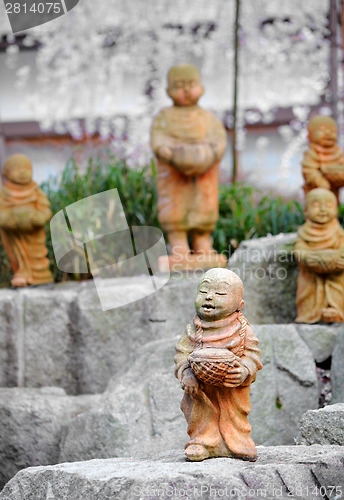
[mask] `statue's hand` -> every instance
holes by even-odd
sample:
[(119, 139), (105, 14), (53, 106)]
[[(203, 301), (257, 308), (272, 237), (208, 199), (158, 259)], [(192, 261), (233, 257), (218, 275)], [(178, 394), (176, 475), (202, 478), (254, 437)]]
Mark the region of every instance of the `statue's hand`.
[(187, 394), (194, 395), (198, 393), (200, 389), (200, 386), (198, 381), (192, 371), (187, 369), (186, 371), (185, 369), (184, 375), (181, 382), (181, 386), (182, 388)]
[(322, 264), (323, 259), (322, 258), (319, 254), (312, 252), (306, 256), (305, 261), (306, 265), (310, 267), (318, 267), (321, 262)]
[(31, 216), (31, 221), (33, 225), (38, 227), (43, 226), (44, 226), (46, 221), (45, 220), (44, 214), (38, 211), (34, 211)]
[(237, 386), (241, 385), (246, 379), (249, 374), (248, 369), (244, 366), (238, 362), (234, 367), (230, 368), (230, 369), (225, 379), (224, 386), (230, 387)]
[(169, 161), (172, 159), (173, 153), (171, 148), (167, 146), (160, 146), (157, 153), (157, 156), (163, 160), (168, 161)]
[(2, 226), (6, 229), (14, 230), (15, 229), (18, 227), (18, 221), (16, 217), (12, 214), (4, 221), (4, 226)]

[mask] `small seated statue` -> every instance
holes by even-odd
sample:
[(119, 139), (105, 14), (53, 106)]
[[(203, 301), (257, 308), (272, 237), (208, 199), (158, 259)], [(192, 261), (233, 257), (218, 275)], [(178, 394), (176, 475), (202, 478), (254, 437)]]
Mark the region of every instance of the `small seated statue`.
[(46, 195), (32, 179), (32, 167), (29, 158), (22, 154), (15, 154), (8, 158), (3, 167), (4, 185), (0, 192), (0, 230), (2, 242), (14, 273), (11, 283), (15, 287), (48, 283), (53, 281), (53, 277), (49, 269), (49, 261), (47, 257), (46, 239), (44, 226), (51, 218), (50, 204)]
[(332, 192), (322, 188), (317, 188), (307, 193), (304, 212), (306, 217), (306, 223), (299, 228), (294, 254), (299, 266), (300, 271), (297, 283), (297, 314), (296, 323), (312, 323), (323, 322), (327, 323), (344, 321), (344, 232), (338, 221), (337, 214), (338, 210), (336, 197)]
[(309, 149), (305, 153), (302, 163), (305, 182), (304, 187), (305, 194), (315, 188), (322, 188), (331, 190), (339, 201), (339, 189), (344, 186), (344, 158), (342, 150), (337, 144), (337, 129), (335, 121), (331, 118), (327, 116), (318, 115), (310, 120), (308, 126)]
[(158, 169), (158, 209), (160, 222), (167, 235), (171, 250), (171, 255), (188, 256), (190, 252), (188, 237), (190, 237), (193, 253), (214, 254), (211, 233), (218, 218), (218, 166), (226, 147), (226, 132), (224, 127), (214, 114), (201, 108), (197, 103), (204, 91), (198, 69), (190, 64), (181, 64), (171, 68), (168, 74), (168, 85), (167, 92), (173, 101), (173, 106), (162, 109), (153, 121), (151, 132), (151, 146), (156, 157)]
[(181, 406), (188, 425), (187, 431), (190, 439), (185, 448), (186, 457), (194, 462), (213, 457), (231, 457), (252, 461), (256, 461), (256, 448), (250, 436), (251, 427), (247, 419), (250, 409), (250, 384), (255, 381), (257, 371), (262, 368), (258, 341), (241, 310), (244, 304), (243, 297), (244, 290), (242, 281), (234, 272), (223, 268), (217, 268), (207, 271), (201, 278), (195, 303), (196, 313), (193, 322), (186, 327), (186, 331), (176, 346), (175, 373), (185, 391)]

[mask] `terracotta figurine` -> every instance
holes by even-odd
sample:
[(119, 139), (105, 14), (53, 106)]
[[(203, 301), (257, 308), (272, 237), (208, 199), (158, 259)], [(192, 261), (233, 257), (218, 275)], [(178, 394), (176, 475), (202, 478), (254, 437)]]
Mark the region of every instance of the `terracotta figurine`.
[(44, 226), (50, 220), (52, 215), (49, 202), (46, 195), (32, 179), (32, 167), (29, 158), (22, 154), (15, 154), (8, 158), (3, 167), (4, 185), (0, 192), (0, 229), (2, 241), (14, 273), (12, 284), (15, 287), (48, 283), (54, 281), (49, 268), (49, 261), (47, 257), (47, 249), (45, 243), (45, 235)]
[(298, 315), (295, 321), (300, 323), (333, 322), (344, 322), (344, 232), (337, 219), (337, 201), (335, 195), (326, 189), (319, 188), (311, 191), (306, 195), (305, 209), (306, 223), (298, 229), (298, 238), (295, 245), (295, 256), (300, 268), (297, 285), (297, 307)]
[(335, 121), (331, 118), (326, 116), (318, 115), (310, 120), (308, 126), (309, 149), (305, 153), (302, 164), (303, 168), (303, 174), (305, 181), (304, 188), (305, 194), (315, 188), (324, 188), (333, 191), (338, 201), (339, 197), (339, 188), (344, 187), (344, 158), (342, 150), (337, 144), (337, 130)]
[(190, 439), (185, 448), (186, 457), (194, 462), (213, 457), (230, 457), (256, 461), (256, 448), (250, 436), (251, 427), (247, 419), (251, 408), (250, 399), (250, 384), (255, 381), (257, 371), (262, 368), (258, 346), (258, 341), (241, 311), (244, 304), (243, 298), (244, 290), (242, 281), (235, 273), (227, 269), (218, 268), (207, 271), (201, 278), (195, 303), (196, 313), (193, 322), (186, 327), (186, 331), (176, 346), (177, 353), (175, 357), (176, 375), (185, 391), (181, 407), (187, 421)]
[(197, 104), (204, 91), (198, 69), (190, 64), (182, 64), (171, 68), (168, 74), (168, 84), (167, 93), (174, 103), (172, 107), (163, 108), (155, 118), (151, 129), (151, 145), (157, 160), (158, 170), (159, 220), (168, 237), (172, 255), (186, 256), (190, 254), (188, 236), (190, 237), (193, 253), (214, 254), (212, 244), (211, 233), (218, 218), (218, 166), (226, 147), (226, 131), (221, 122), (210, 112), (203, 109)]

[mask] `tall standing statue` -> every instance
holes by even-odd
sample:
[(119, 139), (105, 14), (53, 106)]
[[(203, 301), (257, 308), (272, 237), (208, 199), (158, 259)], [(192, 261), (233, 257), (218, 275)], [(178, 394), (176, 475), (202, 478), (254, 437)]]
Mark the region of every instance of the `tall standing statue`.
[(196, 67), (190, 64), (181, 64), (171, 68), (168, 74), (168, 84), (167, 93), (174, 103), (172, 107), (163, 108), (155, 118), (151, 130), (151, 145), (157, 160), (158, 170), (159, 220), (168, 237), (172, 257), (177, 256), (176, 262), (190, 256), (189, 236), (193, 252), (211, 256), (214, 265), (226, 265), (226, 260), (213, 251), (211, 233), (218, 218), (218, 167), (226, 147), (226, 132), (224, 127), (214, 114), (201, 108), (197, 103), (204, 92), (199, 71)]
[(181, 407), (187, 421), (190, 439), (185, 448), (186, 457), (194, 462), (213, 457), (231, 457), (252, 461), (256, 461), (256, 448), (250, 436), (251, 427), (247, 419), (251, 408), (250, 399), (250, 384), (255, 381), (257, 371), (262, 368), (258, 341), (241, 310), (244, 304), (243, 299), (244, 288), (241, 279), (233, 272), (227, 269), (216, 268), (208, 271), (201, 278), (195, 303), (196, 315), (176, 346), (175, 373), (185, 391)]
[(309, 149), (305, 153), (302, 164), (303, 168), (303, 174), (305, 181), (304, 188), (305, 194), (315, 188), (323, 188), (333, 191), (338, 201), (339, 199), (339, 189), (344, 186), (344, 158), (342, 150), (337, 144), (337, 130), (335, 121), (331, 118), (326, 116), (318, 115), (310, 120), (308, 126)]
[(337, 218), (337, 202), (336, 197), (332, 192), (322, 188), (317, 188), (307, 193), (304, 212), (306, 217), (306, 223), (299, 228), (297, 240), (295, 244), (295, 257), (298, 262), (300, 270), (297, 285), (297, 314), (296, 322), (302, 323), (331, 322), (344, 322), (344, 232)]
[(47, 196), (32, 179), (32, 167), (29, 158), (22, 154), (15, 154), (8, 158), (3, 167), (3, 175), (5, 179), (5, 183), (0, 193), (0, 231), (3, 244), (14, 273), (12, 285), (16, 287), (49, 283), (53, 281), (53, 277), (49, 269), (49, 261), (47, 257), (46, 239), (44, 226), (51, 218), (52, 214)]

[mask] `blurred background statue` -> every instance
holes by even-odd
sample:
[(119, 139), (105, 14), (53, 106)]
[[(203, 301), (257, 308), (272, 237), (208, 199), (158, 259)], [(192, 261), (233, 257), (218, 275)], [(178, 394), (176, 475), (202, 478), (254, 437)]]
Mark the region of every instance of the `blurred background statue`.
[(30, 159), (22, 154), (16, 154), (9, 157), (3, 166), (4, 185), (0, 193), (0, 231), (3, 244), (14, 273), (11, 285), (18, 287), (48, 283), (53, 281), (53, 277), (49, 269), (49, 261), (47, 257), (46, 239), (44, 225), (50, 220), (52, 215), (49, 201), (46, 195), (32, 179), (32, 167)]
[(327, 116), (318, 115), (310, 120), (308, 126), (309, 149), (305, 153), (302, 164), (303, 168), (303, 174), (305, 181), (304, 190), (306, 195), (311, 190), (315, 188), (323, 188), (332, 190), (339, 202), (339, 188), (344, 187), (344, 158), (343, 153), (337, 142), (337, 129), (335, 121), (331, 118)]
[(190, 255), (189, 236), (193, 252), (213, 256), (212, 265), (216, 265), (216, 260), (221, 258), (213, 251), (211, 233), (218, 218), (218, 166), (226, 147), (226, 132), (224, 127), (214, 114), (201, 108), (197, 103), (204, 92), (199, 71), (196, 67), (190, 64), (182, 64), (171, 68), (168, 74), (168, 85), (167, 92), (173, 101), (173, 106), (161, 110), (154, 120), (151, 131), (151, 145), (157, 160), (158, 170), (159, 220), (168, 237), (172, 257), (177, 256), (181, 259)]
[(335, 195), (327, 189), (317, 188), (307, 193), (304, 212), (306, 217), (306, 222), (298, 229), (298, 238), (295, 245), (295, 256), (300, 268), (297, 286), (297, 307), (298, 315), (295, 321), (300, 323), (333, 322), (344, 322), (344, 232), (337, 218), (337, 201)]

